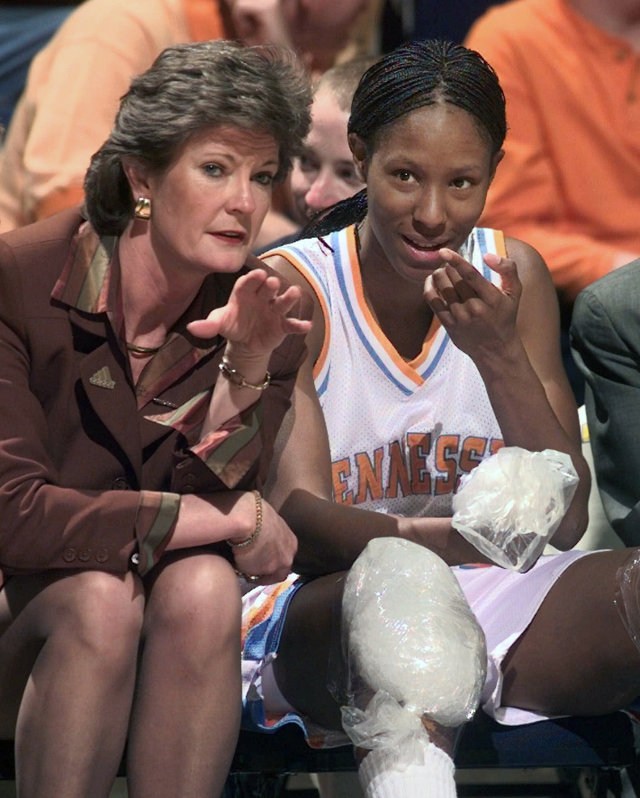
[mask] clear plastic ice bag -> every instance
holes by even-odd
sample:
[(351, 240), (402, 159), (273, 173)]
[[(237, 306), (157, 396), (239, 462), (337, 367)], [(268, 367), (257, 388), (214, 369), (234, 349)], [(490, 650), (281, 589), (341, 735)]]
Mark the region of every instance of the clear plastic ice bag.
[(524, 572), (534, 564), (564, 517), (577, 487), (578, 477), (568, 454), (550, 449), (534, 452), (518, 447), (504, 447), (483, 462), (466, 476), (453, 500), (453, 526), (482, 553), (502, 567)]
[[(371, 540), (352, 566), (346, 581), (342, 606), (345, 646), (349, 660), (349, 707), (343, 708), (343, 726), (355, 744), (369, 748), (376, 744), (364, 744), (364, 738), (379, 739), (396, 709), (401, 710), (400, 717), (414, 715), (405, 719), (407, 727), (396, 718), (390, 725), (404, 736), (409, 729), (421, 728), (419, 718), (424, 714), (445, 726), (457, 726), (469, 720), (477, 708), (486, 672), (486, 648), (484, 636), (451, 569), (436, 554), (417, 544), (399, 538), (378, 538)], [(369, 700), (368, 691), (378, 696), (364, 711), (360, 711)]]

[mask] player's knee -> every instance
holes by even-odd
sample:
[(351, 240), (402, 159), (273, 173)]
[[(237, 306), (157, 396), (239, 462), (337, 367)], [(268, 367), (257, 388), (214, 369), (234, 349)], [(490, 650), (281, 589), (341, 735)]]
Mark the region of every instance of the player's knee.
[(640, 548), (632, 551), (627, 559), (616, 573), (616, 586), (615, 603), (626, 629), (637, 648), (640, 650)]
[(384, 691), (413, 714), (426, 715), (444, 726), (457, 726), (469, 719), (477, 707), (486, 673), (486, 648), (484, 636), (451, 570), (437, 555), (416, 544), (396, 538), (383, 538), (372, 540), (355, 563), (348, 577), (343, 602), (343, 618), (350, 662), (356, 674), (374, 691)]

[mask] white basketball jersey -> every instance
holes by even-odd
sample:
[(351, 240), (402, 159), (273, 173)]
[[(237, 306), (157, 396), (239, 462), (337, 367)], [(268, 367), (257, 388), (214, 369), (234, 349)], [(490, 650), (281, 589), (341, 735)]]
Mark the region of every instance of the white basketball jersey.
[[(472, 360), (455, 346), (435, 317), (420, 353), (411, 363), (404, 360), (387, 339), (365, 303), (353, 225), (322, 239), (306, 239), (276, 250), (304, 275), (318, 295), (325, 319), (325, 341), (315, 369), (316, 386), (328, 428), (331, 450), (334, 494), (336, 501), (379, 511), (408, 516), (450, 516), (452, 496), (462, 476), (504, 444), (481, 378)], [(499, 285), (500, 279), (481, 260), (487, 251), (505, 255), (503, 234), (489, 229), (474, 228), (463, 249), (465, 256), (489, 280)]]

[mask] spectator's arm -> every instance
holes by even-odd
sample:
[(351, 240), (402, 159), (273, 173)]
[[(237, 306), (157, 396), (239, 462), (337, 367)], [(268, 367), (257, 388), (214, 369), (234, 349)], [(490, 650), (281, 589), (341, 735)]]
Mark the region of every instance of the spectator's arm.
[[(585, 399), (591, 444), (598, 486), (606, 513), (615, 530), (629, 545), (640, 540), (640, 359), (637, 318), (637, 311), (625, 312), (630, 301), (637, 309), (638, 294), (628, 282), (618, 281), (626, 291), (610, 294), (605, 305), (594, 291), (583, 292), (576, 301), (571, 330), (573, 350), (576, 362), (586, 381)], [(631, 267), (639, 280), (639, 263)]]

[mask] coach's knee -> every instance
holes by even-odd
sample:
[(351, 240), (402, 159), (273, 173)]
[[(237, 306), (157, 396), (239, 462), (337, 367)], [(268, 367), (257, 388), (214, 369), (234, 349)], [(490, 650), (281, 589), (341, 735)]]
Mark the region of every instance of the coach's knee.
[(241, 598), (237, 575), (229, 563), (221, 557), (211, 554), (197, 554), (179, 558), (165, 567), (155, 581), (149, 597), (145, 622), (145, 635), (170, 635), (175, 642), (175, 649), (192, 662), (204, 667), (211, 657), (217, 657), (223, 652), (240, 650)]
[(69, 575), (52, 586), (53, 603), (47, 617), (47, 637), (51, 639), (61, 636), (62, 642), (70, 651), (75, 647), (86, 662), (92, 661), (105, 672), (123, 668), (128, 669), (136, 658), (143, 624), (144, 602), (139, 584), (132, 574), (122, 576), (100, 571), (84, 571)]

